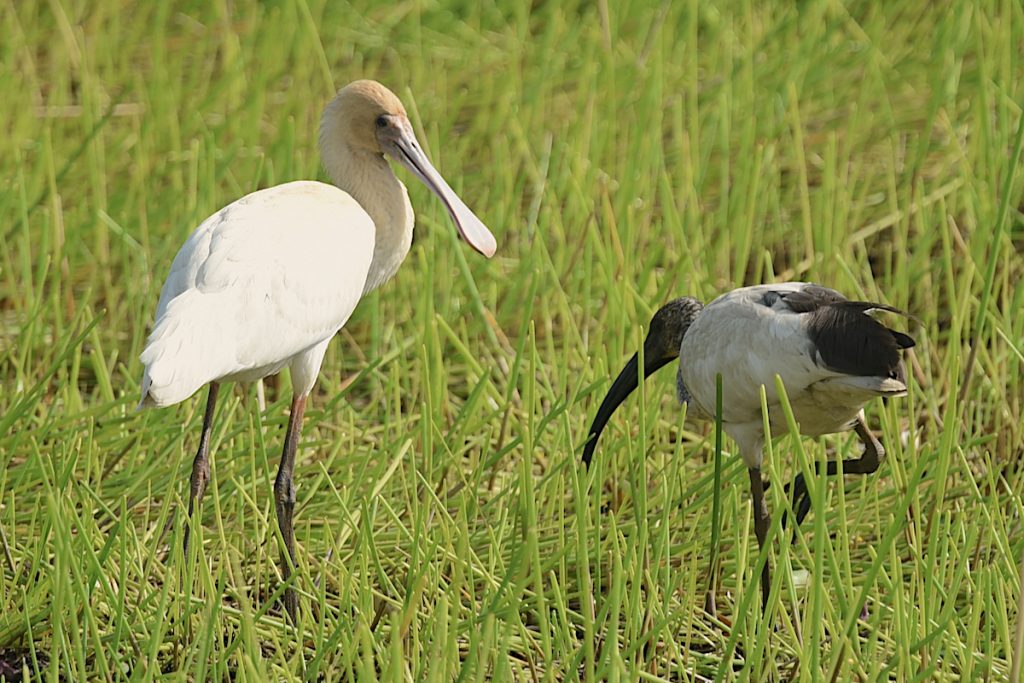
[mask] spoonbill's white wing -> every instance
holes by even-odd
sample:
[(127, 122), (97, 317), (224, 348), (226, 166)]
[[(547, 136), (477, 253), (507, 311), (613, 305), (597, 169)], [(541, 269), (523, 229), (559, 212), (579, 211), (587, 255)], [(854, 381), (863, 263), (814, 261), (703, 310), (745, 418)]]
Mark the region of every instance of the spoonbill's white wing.
[(280, 370), (291, 358), (329, 339), (344, 325), (361, 297), (374, 250), (374, 224), (366, 212), (346, 193), (331, 185), (301, 180), (251, 193), (215, 213), (195, 230), (175, 257), (160, 296), (154, 327), (141, 357), (145, 370), (142, 382), (142, 405), (166, 406), (184, 400), (207, 382), (225, 379), (254, 379)]

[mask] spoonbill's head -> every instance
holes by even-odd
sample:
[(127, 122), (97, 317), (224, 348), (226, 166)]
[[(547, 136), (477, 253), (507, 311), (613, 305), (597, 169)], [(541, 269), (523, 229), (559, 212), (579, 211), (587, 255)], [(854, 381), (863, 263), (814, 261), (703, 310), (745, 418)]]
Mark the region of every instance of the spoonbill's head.
[[(648, 334), (643, 345), (643, 375), (645, 379), (662, 367), (679, 357), (682, 340), (690, 325), (703, 308), (701, 302), (688, 296), (670, 301), (657, 311), (650, 322)], [(614, 381), (599, 408), (589, 431), (582, 457), (584, 464), (589, 466), (600, 434), (616, 409), (639, 385), (639, 354), (634, 354)]]
[(496, 241), (490, 231), (457, 195), (431, 163), (418, 142), (404, 107), (396, 95), (383, 85), (373, 80), (357, 80), (345, 86), (325, 109), (321, 123), (320, 138), (325, 155), (340, 145), (352, 152), (362, 152), (376, 156), (384, 155), (401, 164), (438, 196), (448, 210), (460, 234), (472, 247), (487, 257), (492, 257), (496, 249)]

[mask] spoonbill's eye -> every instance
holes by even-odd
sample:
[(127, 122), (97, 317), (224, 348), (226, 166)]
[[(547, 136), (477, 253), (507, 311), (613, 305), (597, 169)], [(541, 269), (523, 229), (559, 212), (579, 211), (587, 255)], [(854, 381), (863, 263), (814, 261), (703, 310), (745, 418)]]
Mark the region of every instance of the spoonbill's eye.
[(387, 118), (383, 115), (377, 117), (375, 124), (377, 128), (385, 128), (388, 124)]

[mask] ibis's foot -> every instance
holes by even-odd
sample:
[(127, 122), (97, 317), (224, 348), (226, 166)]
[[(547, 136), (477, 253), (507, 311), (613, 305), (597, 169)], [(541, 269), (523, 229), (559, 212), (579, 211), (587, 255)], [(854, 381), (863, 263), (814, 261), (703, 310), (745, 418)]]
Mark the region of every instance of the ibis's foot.
[(714, 590), (709, 588), (705, 596), (704, 611), (714, 619), (717, 619), (717, 615), (716, 600)]
[[(792, 507), (795, 515), (795, 523), (793, 529), (794, 534), (797, 532), (799, 527), (811, 509), (811, 498), (809, 493), (804, 475), (801, 473), (796, 476), (791, 486), (786, 487), (787, 492), (791, 492)], [(788, 522), (788, 511), (784, 511), (782, 519), (782, 528), (786, 530)]]
[(285, 591), (283, 597), (283, 605), (288, 616), (289, 622), (294, 625), (297, 625), (298, 600), (296, 591), (289, 586)]
[[(843, 474), (866, 475), (876, 472), (885, 458), (885, 451), (881, 442), (869, 431), (862, 415), (857, 418), (854, 429), (866, 448), (860, 458), (843, 462)], [(794, 535), (811, 509), (812, 502), (804, 474), (800, 473), (794, 480), (791, 488), (792, 498), (792, 506), (795, 516)], [(830, 460), (825, 465), (825, 476), (835, 476), (839, 473), (838, 461)], [(815, 462), (815, 473), (821, 475), (821, 462)], [(782, 526), (785, 530), (787, 523), (787, 515), (783, 514)]]
[[(764, 550), (770, 521), (766, 501), (764, 497), (763, 482), (759, 469), (749, 468), (749, 474), (751, 489), (754, 527), (760, 550)], [(771, 582), (770, 577), (770, 562), (767, 557), (761, 576), (762, 608), (767, 609), (768, 600)]]

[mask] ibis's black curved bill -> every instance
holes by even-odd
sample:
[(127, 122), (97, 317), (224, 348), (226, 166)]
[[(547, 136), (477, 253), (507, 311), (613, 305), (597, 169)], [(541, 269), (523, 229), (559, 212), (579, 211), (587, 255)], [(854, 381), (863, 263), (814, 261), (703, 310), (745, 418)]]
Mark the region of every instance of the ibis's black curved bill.
[[(644, 365), (643, 372), (644, 379), (679, 356), (681, 343), (691, 323), (697, 318), (703, 307), (699, 301), (691, 297), (682, 297), (669, 302), (657, 311), (651, 321), (648, 333), (643, 344)], [(616, 409), (638, 386), (638, 354), (634, 354), (615, 380), (600, 406), (590, 428), (582, 457), (584, 464), (589, 466), (601, 432)]]
[[(588, 434), (582, 457), (584, 464), (589, 467), (601, 432), (616, 409), (638, 386), (638, 354), (633, 354), (613, 383), (598, 409)], [(644, 369), (644, 380), (677, 356), (665, 357), (657, 352), (656, 344), (652, 344), (649, 336), (644, 345), (645, 356)]]

